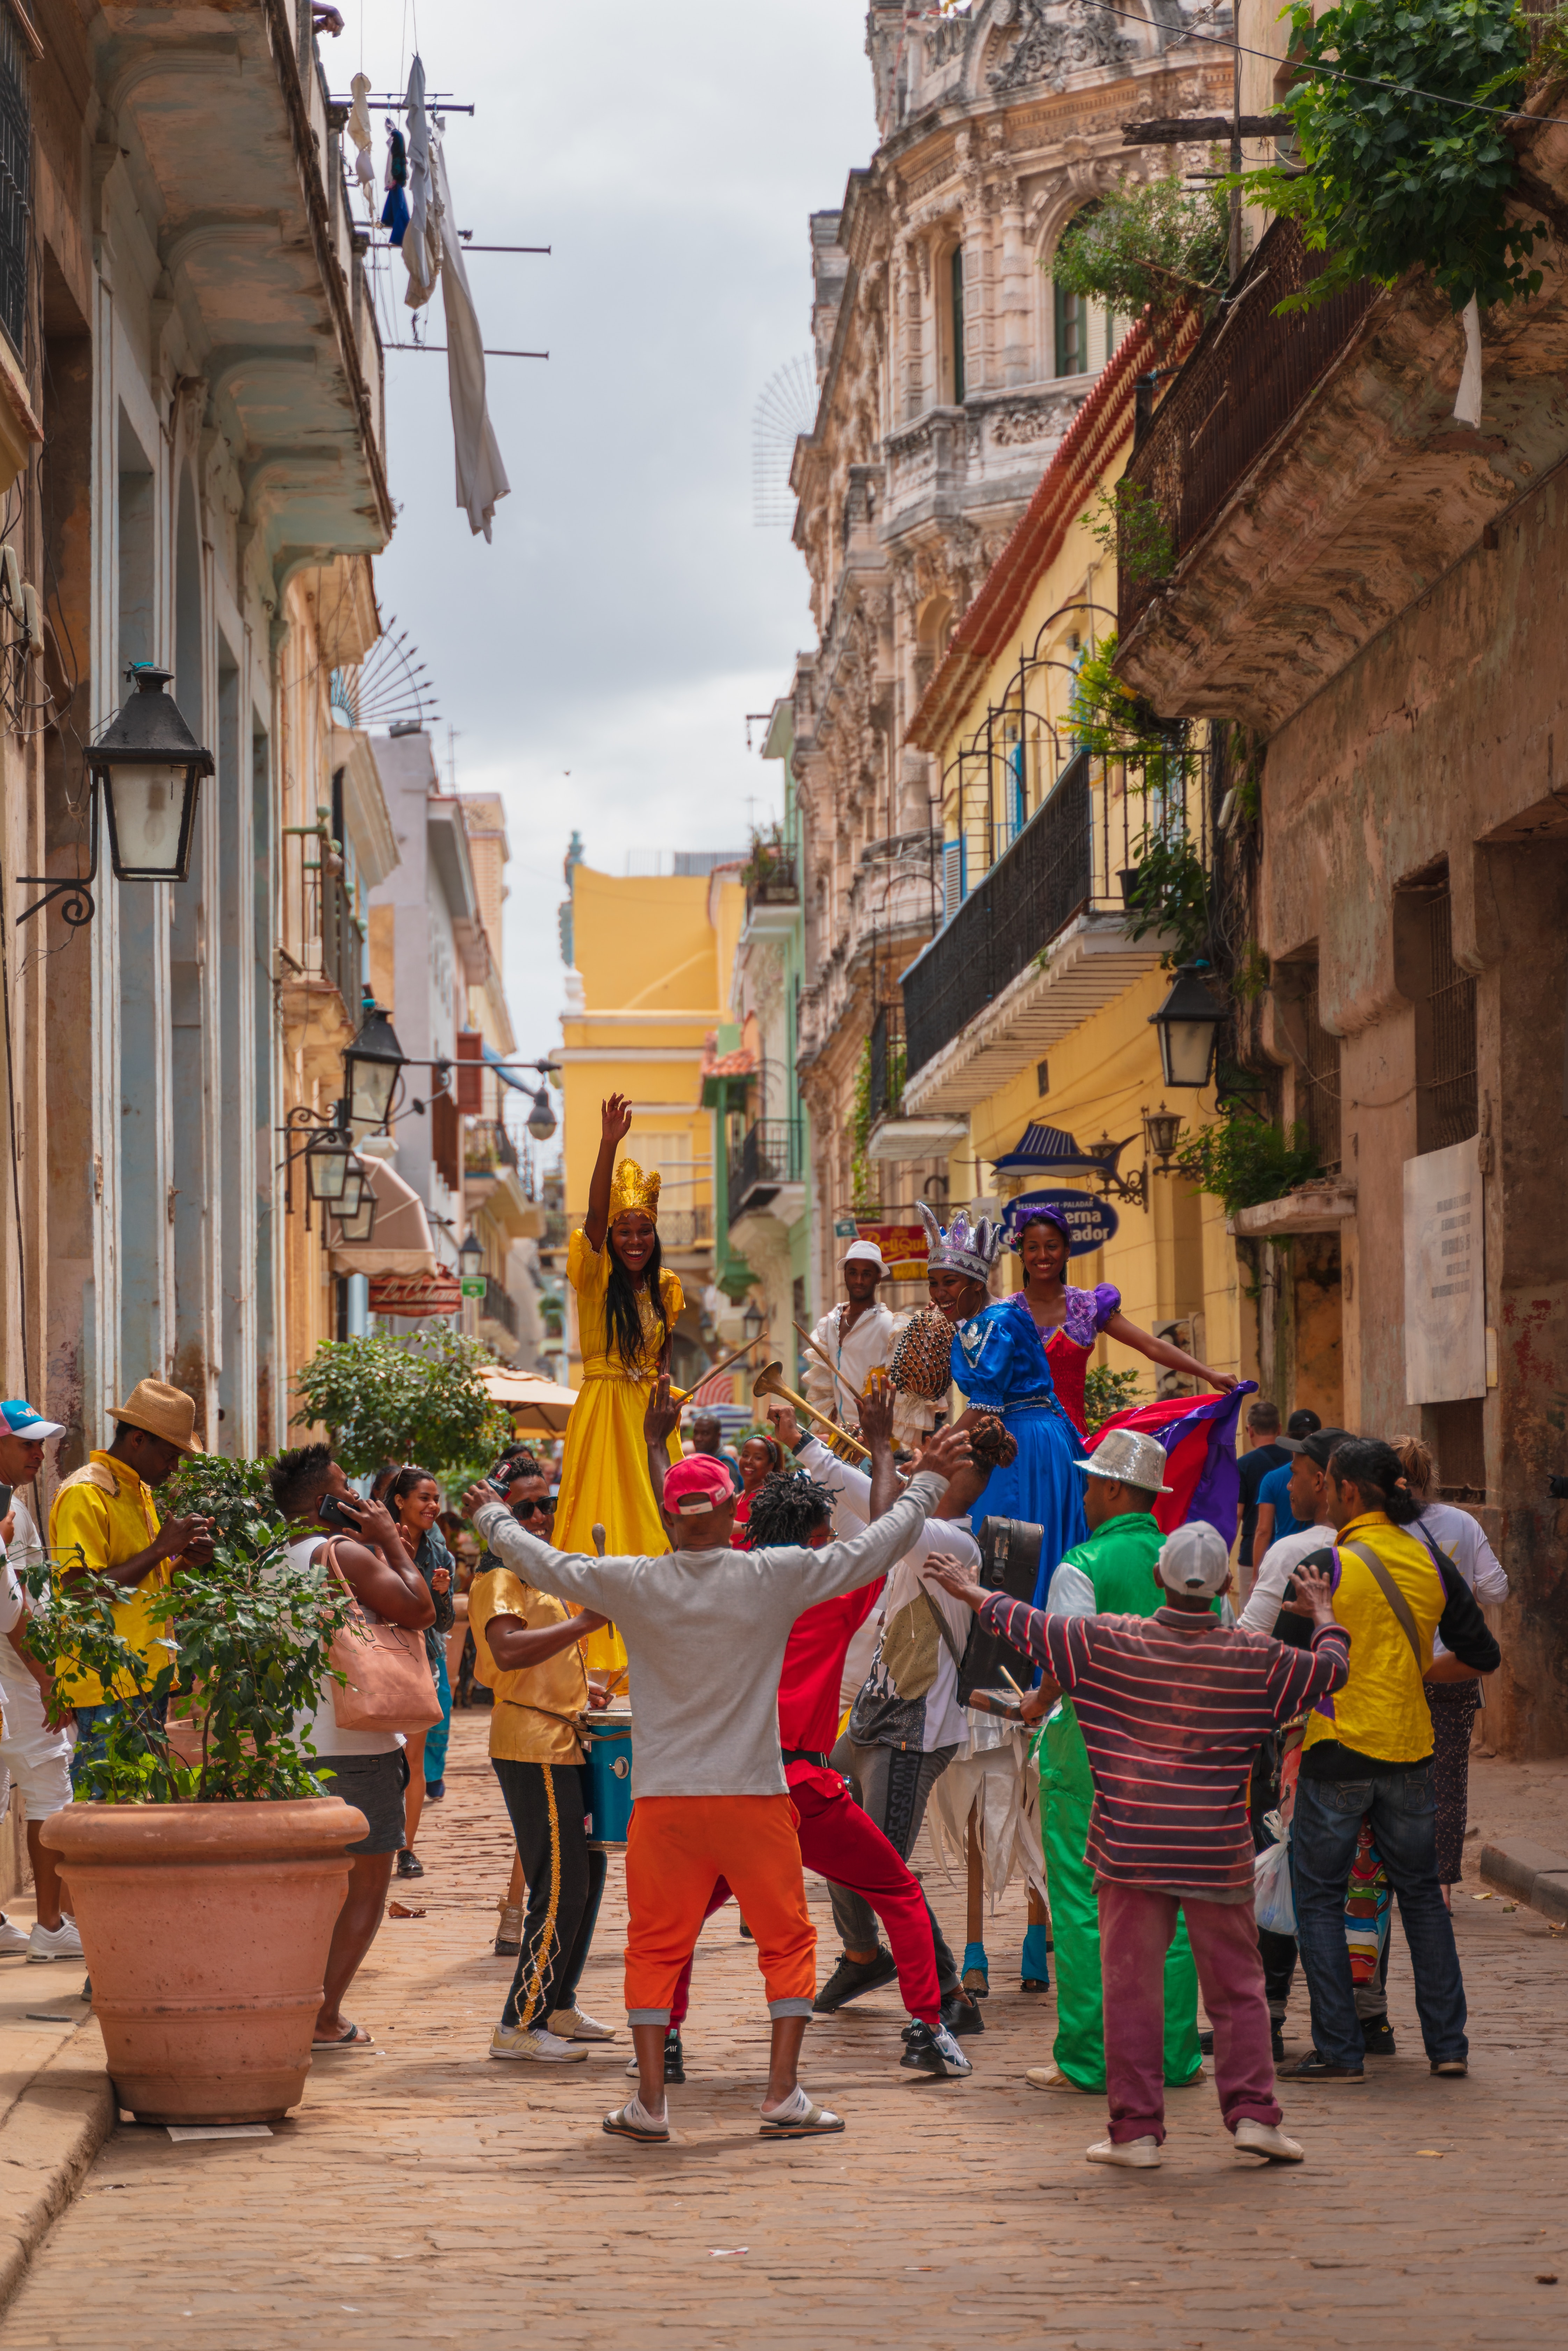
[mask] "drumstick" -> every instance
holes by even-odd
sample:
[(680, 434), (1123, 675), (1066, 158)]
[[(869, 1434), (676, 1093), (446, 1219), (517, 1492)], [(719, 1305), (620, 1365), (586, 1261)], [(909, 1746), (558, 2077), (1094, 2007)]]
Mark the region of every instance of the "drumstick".
[(1004, 1665), (999, 1665), (998, 1668), (1004, 1679), (1021, 1700), (1026, 1694)]
[[(705, 1372), (701, 1384), (730, 1367), (751, 1351), (758, 1343), (757, 1339), (751, 1339), (741, 1348)], [(696, 1391), (672, 1387), (670, 1391), (671, 1401), (683, 1403), (691, 1399)]]
[(863, 1395), (858, 1391), (838, 1367), (834, 1366), (831, 1360), (810, 1334), (798, 1324), (792, 1322), (792, 1327), (799, 1336), (846, 1390), (857, 1404), (863, 1405), (865, 1400)]
[(601, 1559), (605, 1556), (606, 1531), (602, 1524), (595, 1523), (590, 1530), (598, 1557)]

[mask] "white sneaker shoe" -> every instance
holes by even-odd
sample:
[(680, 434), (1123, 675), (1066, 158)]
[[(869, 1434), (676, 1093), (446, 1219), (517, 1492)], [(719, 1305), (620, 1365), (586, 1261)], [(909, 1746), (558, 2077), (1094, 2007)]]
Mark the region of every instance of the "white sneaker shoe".
[(618, 2037), (615, 2030), (603, 2024), (578, 2008), (553, 2011), (547, 2020), (549, 2031), (565, 2040), (584, 2043), (606, 2043)]
[(20, 1927), (0, 1911), (0, 1956), (13, 1956), (29, 1953), (31, 1946), (31, 1938), (27, 1930)]
[(1244, 2118), (1238, 2124), (1234, 2136), (1235, 2150), (1239, 2154), (1257, 2155), (1275, 2161), (1300, 2162), (1304, 2158), (1304, 2147), (1277, 2126), (1267, 2126), (1253, 2118)]
[(1161, 2160), (1158, 2142), (1150, 2135), (1129, 2142), (1116, 2143), (1108, 2139), (1091, 2147), (1086, 2152), (1087, 2160), (1123, 2168), (1158, 2168)]
[(1082, 2094), (1081, 2086), (1065, 2075), (1053, 2062), (1045, 2065), (1028, 2068), (1025, 2078), (1029, 2085), (1039, 2089), (1056, 2090)]
[(27, 1941), (26, 1955), (30, 1962), (84, 1959), (85, 1953), (75, 1921), (62, 1913), (62, 1924), (58, 1928), (49, 1929), (37, 1923), (34, 1925)]
[(563, 2039), (548, 2030), (537, 2031), (498, 2025), (494, 2028), (488, 2054), (491, 2058), (550, 2063), (586, 2061), (588, 2048)]

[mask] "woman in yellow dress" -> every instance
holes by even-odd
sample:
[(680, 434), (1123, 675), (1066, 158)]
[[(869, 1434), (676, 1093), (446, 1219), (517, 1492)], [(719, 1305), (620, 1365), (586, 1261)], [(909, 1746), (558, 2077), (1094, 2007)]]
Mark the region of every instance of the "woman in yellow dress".
[[(561, 1552), (592, 1554), (592, 1526), (602, 1525), (608, 1554), (653, 1555), (669, 1549), (648, 1476), (643, 1425), (649, 1389), (668, 1361), (675, 1321), (685, 1303), (679, 1278), (662, 1268), (656, 1221), (661, 1178), (626, 1157), (615, 1164), (617, 1147), (630, 1130), (632, 1116), (626, 1099), (614, 1093), (601, 1104), (601, 1134), (584, 1227), (570, 1236), (567, 1275), (577, 1293), (583, 1384), (568, 1423), (553, 1541)], [(590, 1671), (617, 1671), (626, 1664), (626, 1650), (614, 1625), (608, 1625), (583, 1644)], [(683, 1458), (678, 1433), (669, 1439), (672, 1460)]]

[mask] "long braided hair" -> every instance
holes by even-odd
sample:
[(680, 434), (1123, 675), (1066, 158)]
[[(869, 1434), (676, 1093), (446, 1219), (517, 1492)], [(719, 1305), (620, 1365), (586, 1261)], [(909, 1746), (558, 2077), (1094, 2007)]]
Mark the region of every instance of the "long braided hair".
[(737, 1548), (807, 1546), (813, 1533), (831, 1521), (833, 1499), (831, 1490), (814, 1482), (802, 1469), (770, 1475), (756, 1491), (742, 1535), (737, 1535)]
[[(605, 1293), (607, 1334), (625, 1370), (640, 1374), (644, 1366), (644, 1340), (636, 1286), (615, 1249), (613, 1227), (609, 1231), (610, 1268)], [(663, 1294), (661, 1246), (655, 1230), (653, 1245), (643, 1273), (659, 1327), (656, 1353), (662, 1356), (671, 1339), (671, 1327)]]

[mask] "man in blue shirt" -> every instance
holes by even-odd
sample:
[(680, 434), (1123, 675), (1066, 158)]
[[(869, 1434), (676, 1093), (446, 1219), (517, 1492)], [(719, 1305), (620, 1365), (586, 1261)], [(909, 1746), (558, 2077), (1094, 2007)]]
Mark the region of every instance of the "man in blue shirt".
[(1300, 1531), (1301, 1524), (1291, 1512), (1289, 1489), (1294, 1458), (1305, 1438), (1319, 1432), (1322, 1426), (1320, 1416), (1305, 1407), (1290, 1415), (1284, 1444), (1287, 1458), (1285, 1463), (1264, 1477), (1259, 1489), (1259, 1506), (1253, 1555), (1260, 1562), (1272, 1543)]
[(1281, 1415), (1277, 1405), (1265, 1397), (1255, 1398), (1245, 1416), (1250, 1448), (1239, 1458), (1239, 1473), (1241, 1514), (1239, 1563), (1249, 1569), (1262, 1553), (1254, 1547), (1260, 1484), (1273, 1468), (1290, 1466), (1291, 1458), (1280, 1440)]

